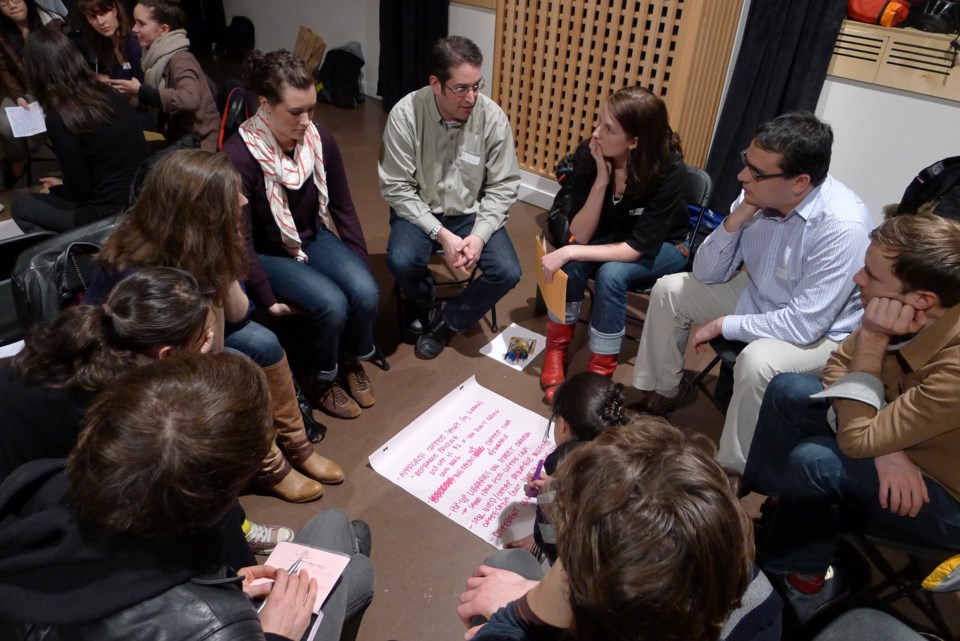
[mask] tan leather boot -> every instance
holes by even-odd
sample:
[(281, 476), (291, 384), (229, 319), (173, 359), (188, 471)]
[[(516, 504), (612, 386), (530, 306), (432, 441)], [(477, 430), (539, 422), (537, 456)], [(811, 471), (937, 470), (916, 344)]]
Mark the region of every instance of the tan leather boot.
[(277, 431), (277, 440), (287, 459), (295, 468), (310, 478), (320, 482), (333, 484), (342, 482), (344, 478), (343, 470), (334, 462), (316, 453), (306, 434), (296, 394), (292, 376), (285, 356), (275, 365), (263, 368), (271, 395), (274, 421)]
[(289, 463), (277, 446), (273, 444), (270, 451), (264, 461), (264, 466), (258, 474), (259, 488), (260, 492), (293, 503), (302, 503), (312, 501), (323, 497), (324, 487), (319, 483), (302, 475), (291, 467)]

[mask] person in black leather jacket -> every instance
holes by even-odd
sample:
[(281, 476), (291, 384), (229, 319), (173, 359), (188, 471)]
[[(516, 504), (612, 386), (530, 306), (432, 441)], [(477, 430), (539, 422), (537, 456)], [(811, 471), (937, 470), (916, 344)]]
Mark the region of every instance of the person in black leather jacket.
[[(190, 639), (223, 640), (299, 639), (309, 627), (316, 582), (304, 574), (271, 569), (254, 572), (275, 579), (272, 585), (250, 586), (250, 567), (236, 572), (222, 564), (225, 537), (240, 536), (240, 529), (227, 523), (238, 494), (256, 472), (269, 446), (271, 421), (267, 387), (261, 371), (247, 359), (230, 354), (200, 355), (188, 353), (150, 364), (131, 372), (100, 394), (90, 409), (81, 437), (69, 458), (35, 461), (17, 469), (0, 488), (0, 638), (14, 640), (143, 640)], [(319, 530), (346, 543), (339, 550), (353, 555), (341, 580), (326, 604), (317, 639), (338, 639), (344, 618), (358, 617), (372, 597), (372, 567), (353, 531), (358, 528), (340, 512), (328, 509), (303, 529), (314, 531), (310, 542), (317, 543)], [(259, 616), (251, 603), (252, 596), (268, 596)]]

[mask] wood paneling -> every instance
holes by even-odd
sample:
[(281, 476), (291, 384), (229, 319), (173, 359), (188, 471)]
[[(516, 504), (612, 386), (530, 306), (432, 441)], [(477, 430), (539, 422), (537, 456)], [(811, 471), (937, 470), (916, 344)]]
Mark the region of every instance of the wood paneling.
[(617, 89), (630, 84), (641, 84), (660, 94), (668, 104), (673, 128), (682, 136), (687, 162), (700, 166), (706, 158), (743, 0), (501, 0), (498, 10), (493, 95), (509, 116), (516, 136), (521, 168), (550, 177), (557, 161), (590, 133), (604, 98)]

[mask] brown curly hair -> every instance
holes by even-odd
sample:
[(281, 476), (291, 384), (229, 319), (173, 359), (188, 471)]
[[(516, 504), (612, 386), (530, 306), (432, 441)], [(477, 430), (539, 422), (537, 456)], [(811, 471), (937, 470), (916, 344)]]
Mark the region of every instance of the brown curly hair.
[(595, 641), (677, 641), (717, 639), (730, 612), (737, 606), (752, 577), (752, 532), (723, 471), (714, 459), (712, 443), (700, 435), (688, 437), (662, 418), (643, 415), (628, 425), (611, 427), (561, 460), (553, 482), (557, 497), (547, 510), (557, 529), (558, 555), (567, 574), (576, 639)]

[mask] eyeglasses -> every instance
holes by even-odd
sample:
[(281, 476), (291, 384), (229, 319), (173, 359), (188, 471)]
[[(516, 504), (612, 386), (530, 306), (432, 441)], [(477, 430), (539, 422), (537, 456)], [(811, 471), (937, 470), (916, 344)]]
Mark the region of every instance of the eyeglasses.
[(768, 179), (787, 176), (786, 172), (764, 174), (757, 170), (758, 169), (747, 161), (747, 149), (740, 152), (740, 158), (743, 164), (749, 171), (755, 181), (760, 181)]
[[(481, 79), (475, 84), (471, 86), (467, 85), (459, 85), (452, 87), (445, 85), (444, 86), (452, 92), (456, 97), (464, 97), (470, 90), (474, 93), (478, 93), (485, 87), (485, 81), (481, 76)], [(0, 0), (1, 5), (4, 0)]]
[(22, 4), (25, 0), (0, 0), (0, 7), (4, 6), (9, 7)]

